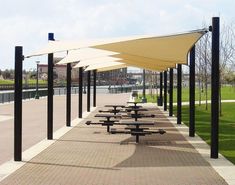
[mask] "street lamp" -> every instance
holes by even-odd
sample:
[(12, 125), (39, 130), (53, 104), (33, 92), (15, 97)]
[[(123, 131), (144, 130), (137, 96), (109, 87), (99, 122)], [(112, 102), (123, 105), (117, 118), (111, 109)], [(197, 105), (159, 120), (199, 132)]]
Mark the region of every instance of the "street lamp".
[(35, 99), (39, 99), (38, 88), (38, 82), (39, 75), (38, 71), (39, 73), (38, 68), (40, 61), (36, 61), (37, 67), (36, 80), (36, 88)]

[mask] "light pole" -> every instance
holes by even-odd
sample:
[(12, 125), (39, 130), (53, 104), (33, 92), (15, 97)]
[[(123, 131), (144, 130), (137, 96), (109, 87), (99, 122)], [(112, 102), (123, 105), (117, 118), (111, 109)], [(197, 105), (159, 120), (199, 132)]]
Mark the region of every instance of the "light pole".
[(38, 71), (39, 73), (38, 68), (40, 61), (36, 61), (37, 67), (36, 80), (36, 88), (35, 99), (39, 99), (38, 88), (38, 80), (39, 76)]

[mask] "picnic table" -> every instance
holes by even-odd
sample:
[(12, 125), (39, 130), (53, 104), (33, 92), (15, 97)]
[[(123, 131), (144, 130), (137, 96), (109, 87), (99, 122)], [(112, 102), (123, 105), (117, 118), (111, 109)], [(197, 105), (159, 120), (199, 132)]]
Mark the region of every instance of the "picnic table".
[(104, 123), (101, 123), (102, 126), (107, 126), (107, 132), (110, 132), (110, 126), (113, 126), (114, 123), (118, 121), (119, 120), (109, 120), (112, 118), (117, 118), (121, 117), (121, 115), (107, 114), (96, 114), (95, 117), (107, 118), (105, 119), (107, 120), (99, 120)]
[[(138, 107), (142, 107), (140, 106), (138, 106), (136, 105), (143, 102), (126, 102), (129, 104), (134, 104), (133, 108), (134, 106), (134, 108)], [(129, 105), (129, 107), (130, 107), (130, 106)]]
[(109, 107), (113, 108), (113, 109), (105, 111), (106, 110), (101, 110), (98, 112), (107, 112), (114, 113), (114, 115), (115, 115), (123, 110), (119, 109), (116, 109), (120, 107), (121, 108), (125, 108), (125, 106), (123, 105), (105, 105), (105, 107)]
[(131, 114), (132, 118), (135, 118), (135, 122), (136, 121), (139, 119), (137, 118), (141, 118), (145, 116), (142, 114), (137, 113), (140, 111), (148, 111), (148, 109), (140, 108), (127, 108), (126, 110), (130, 112), (133, 111), (134, 111), (134, 114)]
[(154, 133), (158, 133), (162, 135), (162, 134), (167, 133), (162, 129), (158, 129), (158, 131), (148, 131), (149, 128), (147, 127), (139, 127), (142, 126), (150, 126), (156, 124), (153, 122), (139, 121), (129, 122), (125, 122), (127, 121), (118, 123), (120, 125), (125, 125), (130, 126), (125, 128), (127, 130), (131, 130), (129, 131), (118, 131), (113, 129), (111, 130), (111, 134), (116, 134), (120, 133), (126, 134), (130, 134), (136, 137), (136, 143), (139, 143), (139, 136), (141, 136), (150, 135)]
[(154, 122), (140, 122), (134, 121), (136, 122), (123, 122), (120, 124), (124, 124), (128, 126), (135, 126), (134, 128), (132, 127), (128, 127), (124, 129), (128, 129), (130, 130), (130, 134), (136, 136), (136, 143), (139, 143), (139, 136), (145, 136), (146, 134), (150, 134), (150, 132), (148, 132), (144, 131), (150, 128), (141, 128), (139, 127), (145, 125), (151, 126), (149, 125), (154, 125)]

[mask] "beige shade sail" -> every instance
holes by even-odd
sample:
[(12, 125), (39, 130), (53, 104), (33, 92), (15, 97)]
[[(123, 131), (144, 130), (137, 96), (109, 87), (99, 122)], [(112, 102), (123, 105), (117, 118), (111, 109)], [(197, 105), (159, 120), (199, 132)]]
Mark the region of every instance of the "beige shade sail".
[(113, 68), (117, 66), (122, 66), (127, 67), (127, 65), (121, 62), (109, 62), (105, 63), (101, 63), (90, 65), (84, 70), (86, 71), (98, 69), (106, 68), (108, 67)]
[(68, 42), (56, 41), (49, 42), (47, 46), (41, 50), (34, 52), (34, 54), (29, 56), (39, 55), (75, 49), (79, 49), (88, 47), (105, 50), (118, 53), (121, 55), (117, 55), (117, 57), (129, 62), (128, 64), (138, 67), (145, 68), (146, 65), (150, 69), (155, 70), (157, 66), (157, 68), (166, 69), (170, 67), (174, 67), (177, 63), (183, 64), (187, 64), (187, 55), (191, 48), (207, 31), (206, 29), (202, 29), (179, 34), (164, 36), (141, 36), (116, 39), (101, 40), (82, 42), (77, 43), (73, 42), (69, 44)]
[(119, 54), (117, 52), (113, 52), (105, 50), (90, 48), (81, 48), (83, 49), (73, 50), (69, 51), (67, 56), (62, 59), (62, 60), (57, 63), (59, 64), (63, 64), (76, 62), (84, 60), (93, 59), (99, 57), (109, 56), (111, 55), (115, 55)]
[(129, 55), (131, 56), (142, 57), (155, 60), (154, 64), (162, 63), (162, 61), (177, 63), (186, 64), (187, 62), (187, 55), (191, 48), (206, 32), (204, 29), (199, 31), (194, 31), (182, 34), (166, 36), (158, 37), (149, 37), (132, 40), (118, 42), (92, 46), (92, 47), (120, 53), (121, 54)]
[[(118, 55), (114, 55), (114, 57), (117, 57), (122, 59), (126, 61), (127, 63), (128, 61), (128, 64), (132, 65), (136, 65), (140, 64), (139, 65), (145, 64), (147, 65), (145, 66), (150, 65), (154, 67), (156, 67), (157, 64), (158, 67), (165, 68), (170, 68), (175, 67), (175, 62), (163, 61), (153, 59), (139, 56), (136, 56), (124, 54), (116, 54)], [(152, 64), (156, 64), (155, 66)]]
[(123, 41), (131, 40), (140, 38), (144, 38), (146, 36), (132, 36), (130, 37), (115, 38), (107, 39), (98, 39), (88, 40), (70, 41), (61, 41), (57, 40), (53, 41), (48, 41), (47, 45), (42, 48), (27, 55), (24, 56), (27, 58), (29, 58), (35, 56), (39, 56), (51, 53), (54, 53), (68, 51), (77, 50), (83, 48), (87, 48), (92, 46), (105, 44), (109, 43), (113, 43)]
[(98, 68), (97, 71), (98, 72), (103, 72), (113, 70), (120, 69), (128, 67), (126, 64), (122, 64), (124, 65), (120, 65), (109, 67)]
[(83, 67), (94, 64), (100, 63), (104, 63), (111, 62), (119, 61), (122, 59), (113, 57), (106, 56), (104, 57), (102, 57), (94, 58), (86, 60), (82, 60), (77, 64), (74, 66), (74, 68)]

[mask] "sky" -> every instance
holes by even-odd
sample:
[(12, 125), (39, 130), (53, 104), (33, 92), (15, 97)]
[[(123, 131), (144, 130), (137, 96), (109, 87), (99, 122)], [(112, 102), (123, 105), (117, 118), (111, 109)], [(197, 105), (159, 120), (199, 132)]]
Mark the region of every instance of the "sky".
[[(0, 15), (0, 70), (14, 68), (14, 46), (23, 46), (25, 56), (42, 47), (47, 43), (48, 32), (54, 32), (56, 40), (77, 40), (82, 39), (118, 37), (147, 34), (156, 35), (162, 35), (187, 31), (202, 28), (202, 25), (211, 25), (211, 17), (216, 16), (221, 16), (221, 22), (230, 23), (235, 21), (235, 16), (234, 12), (235, 0), (166, 0), (162, 1), (158, 0), (38, 0), (1, 0)], [(36, 68), (36, 61), (38, 60), (45, 64), (47, 60), (45, 57), (35, 57), (24, 60), (24, 69), (31, 69)]]

